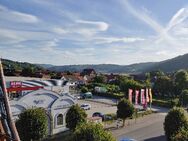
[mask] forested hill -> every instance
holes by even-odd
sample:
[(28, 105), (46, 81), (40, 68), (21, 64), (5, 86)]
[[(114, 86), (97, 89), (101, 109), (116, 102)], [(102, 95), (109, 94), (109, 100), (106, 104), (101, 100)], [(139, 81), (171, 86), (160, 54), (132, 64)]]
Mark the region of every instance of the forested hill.
[(120, 65), (108, 64), (90, 65), (73, 65), (57, 66), (51, 67), (48, 69), (55, 71), (80, 71), (84, 69), (85, 68), (94, 68), (97, 72), (108, 73), (139, 73), (148, 72), (156, 70), (161, 70), (165, 72), (173, 72), (180, 69), (188, 69), (188, 54), (184, 54), (186, 55), (179, 56), (174, 58), (159, 62), (154, 62), (140, 63), (129, 65)]
[(56, 66), (49, 68), (48, 69), (52, 71), (59, 71), (57, 72), (66, 71), (72, 71), (70, 72), (78, 71), (80, 72), (81, 71), (85, 68), (91, 68), (95, 69), (95, 71), (102, 73), (140, 73), (144, 71), (145, 69), (150, 67), (154, 65), (156, 63), (138, 63), (140, 64), (127, 65), (123, 65), (107, 64), (90, 65), (70, 65), (60, 66)]
[(173, 72), (180, 69), (188, 69), (188, 54), (184, 54), (186, 55), (179, 56), (174, 58), (159, 62), (152, 62), (140, 63), (129, 65), (122, 65), (108, 64), (88, 65), (70, 65), (58, 66), (54, 66), (50, 64), (34, 64), (23, 62), (18, 62), (5, 59), (2, 60), (5, 68), (13, 68), (17, 70), (21, 70), (24, 68), (30, 67), (34, 68), (38, 70), (45, 68), (50, 70), (53, 71), (63, 72), (64, 71), (79, 72), (86, 68), (92, 68), (96, 70), (97, 72), (106, 73), (139, 73), (148, 72), (156, 70), (160, 70), (166, 72)]
[(159, 69), (165, 72), (172, 72), (182, 69), (188, 69), (188, 54), (184, 54), (186, 55), (183, 55), (170, 59), (156, 63), (155, 65), (145, 70), (146, 71), (150, 71)]
[(25, 62), (22, 62), (14, 61), (6, 59), (2, 59), (2, 62), (4, 69), (8, 69), (23, 70), (25, 68), (32, 68), (38, 70), (44, 69), (43, 68), (43, 67), (33, 64)]

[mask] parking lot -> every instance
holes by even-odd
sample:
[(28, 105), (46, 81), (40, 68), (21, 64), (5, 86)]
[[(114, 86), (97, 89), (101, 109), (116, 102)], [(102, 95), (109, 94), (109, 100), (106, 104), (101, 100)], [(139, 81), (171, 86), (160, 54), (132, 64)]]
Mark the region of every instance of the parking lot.
[(78, 100), (78, 105), (85, 104), (89, 104), (91, 105), (91, 109), (90, 110), (86, 110), (86, 112), (88, 115), (88, 117), (91, 117), (94, 112), (100, 112), (104, 114), (115, 113), (116, 113), (117, 109), (117, 107), (115, 106), (113, 106), (109, 104), (101, 103), (93, 101), (88, 101), (87, 99), (85, 100)]

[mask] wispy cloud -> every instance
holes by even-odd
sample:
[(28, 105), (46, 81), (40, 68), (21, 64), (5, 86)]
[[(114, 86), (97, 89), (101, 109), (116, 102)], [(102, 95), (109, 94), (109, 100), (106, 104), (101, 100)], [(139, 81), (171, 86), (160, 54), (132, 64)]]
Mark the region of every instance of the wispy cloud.
[(106, 31), (108, 29), (109, 25), (107, 23), (98, 21), (88, 21), (82, 20), (78, 20), (75, 22), (83, 24), (85, 26), (90, 26), (94, 28), (99, 30), (100, 31)]
[[(187, 7), (176, 7), (174, 11), (178, 10), (166, 24), (164, 24), (165, 19), (162, 21), (155, 19), (155, 14), (159, 14), (163, 13), (149, 8), (147, 3), (143, 2), (143, 7), (133, 5), (132, 1), (124, 0), (111, 1), (105, 5), (103, 1), (92, 1), (93, 6), (88, 5), (90, 1), (75, 3), (69, 0), (63, 1), (36, 0), (32, 0), (29, 2), (25, 1), (14, 6), (14, 9), (10, 8), (17, 2), (13, 2), (11, 6), (4, 4), (7, 6), (0, 5), (0, 43), (1, 55), (16, 60), (33, 62), (50, 63), (58, 65), (65, 64), (113, 63), (122, 64), (128, 64), (145, 61), (158, 61), (176, 56), (187, 52), (188, 36), (188, 24), (187, 19), (188, 13)], [(111, 10), (113, 6), (118, 9)], [(22, 10), (18, 8), (22, 6)], [(152, 28), (154, 32), (150, 32)], [(164, 18), (169, 18), (164, 16)]]
[(127, 1), (129, 0), (122, 0), (121, 3), (126, 7), (126, 11), (127, 10), (137, 18), (141, 20), (142, 21), (147, 24), (158, 33), (161, 33), (163, 31), (163, 27), (159, 24), (153, 19), (146, 14), (140, 11), (139, 11), (132, 7), (132, 5)]
[(174, 45), (181, 46), (181, 43), (168, 31), (173, 30), (171, 29), (179, 24), (180, 24), (187, 18), (188, 14), (187, 9), (185, 8), (181, 8), (172, 18), (169, 22), (166, 27), (164, 27), (159, 23), (151, 17), (145, 13), (139, 11), (133, 7), (132, 6), (128, 1), (129, 0), (123, 1), (122, 2), (129, 12), (137, 18), (139, 19), (148, 25), (154, 30), (158, 33), (154, 42), (158, 44), (164, 41), (169, 43), (170, 45)]
[(37, 23), (39, 20), (36, 16), (29, 14), (16, 11), (9, 9), (4, 6), (0, 5), (0, 20), (4, 20), (3, 21), (5, 20), (13, 22), (28, 23)]
[(145, 39), (144, 38), (134, 37), (118, 37), (120, 38), (116, 37), (96, 37), (98, 38), (94, 38), (94, 43), (97, 44), (107, 44), (119, 42), (127, 43), (131, 43), (139, 41), (144, 41)]

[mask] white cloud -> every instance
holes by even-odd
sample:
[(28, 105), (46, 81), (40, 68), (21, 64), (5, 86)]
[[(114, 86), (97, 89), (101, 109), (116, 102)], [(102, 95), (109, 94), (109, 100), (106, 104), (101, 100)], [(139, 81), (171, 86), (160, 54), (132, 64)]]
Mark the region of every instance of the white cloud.
[(86, 26), (89, 26), (91, 28), (95, 28), (97, 30), (102, 31), (106, 31), (109, 27), (109, 25), (107, 23), (99, 21), (90, 21), (82, 20), (78, 20), (75, 22), (82, 24)]
[(80, 35), (85, 37), (86, 38), (92, 37), (93, 36), (100, 32), (103, 32), (107, 30), (109, 26), (107, 23), (99, 21), (89, 21), (81, 20), (77, 20), (72, 23), (70, 23), (70, 25), (66, 27), (66, 25), (64, 28), (60, 27), (56, 27), (52, 29), (52, 33), (53, 32), (57, 34), (64, 35), (70, 34), (68, 35), (73, 34), (74, 34), (75, 37), (75, 33), (79, 35), (80, 38)]
[(158, 51), (157, 53), (156, 51), (156, 55), (168, 55), (167, 51)]
[(56, 27), (52, 29), (52, 32), (59, 34), (65, 34), (69, 32), (64, 29), (60, 27)]
[(54, 38), (54, 35), (44, 32), (39, 32), (41, 31), (37, 32), (31, 31), (18, 30), (4, 29), (0, 28), (0, 42), (1, 40), (0, 44), (13, 44), (23, 42), (23, 41), (34, 40), (38, 41), (43, 40), (50, 40)]
[(13, 22), (26, 23), (36, 23), (40, 20), (35, 16), (33, 15), (20, 12), (9, 9), (1, 5), (0, 6), (0, 20), (4, 21), (4, 20)]
[(163, 31), (163, 27), (159, 24), (153, 19), (146, 14), (142, 12), (137, 10), (130, 5), (128, 1), (129, 0), (124, 0), (120, 2), (122, 2), (122, 4), (126, 7), (126, 11), (127, 10), (133, 15), (137, 18), (141, 20), (147, 24), (158, 33), (162, 33), (160, 32)]
[(108, 44), (116, 42), (131, 43), (139, 41), (144, 41), (145, 39), (144, 38), (134, 37), (118, 37), (120, 38), (116, 37), (96, 37), (98, 38), (94, 38), (94, 43), (97, 44)]
[(188, 9), (186, 8), (181, 8), (172, 18), (169, 23), (167, 27), (167, 30), (169, 30), (178, 24), (181, 24), (188, 16)]
[(53, 40), (51, 41), (44, 41), (40, 43), (37, 44), (37, 45), (39, 49), (39, 50), (48, 52), (52, 52), (56, 50), (57, 45), (58, 47), (58, 42), (57, 44), (58, 40)]

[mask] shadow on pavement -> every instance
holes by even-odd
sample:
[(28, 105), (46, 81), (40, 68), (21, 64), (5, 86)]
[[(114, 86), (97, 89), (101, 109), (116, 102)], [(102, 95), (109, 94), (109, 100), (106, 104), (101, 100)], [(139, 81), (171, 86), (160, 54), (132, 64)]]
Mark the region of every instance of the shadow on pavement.
[(166, 137), (163, 135), (161, 136), (155, 137), (143, 140), (146, 141), (166, 141)]

